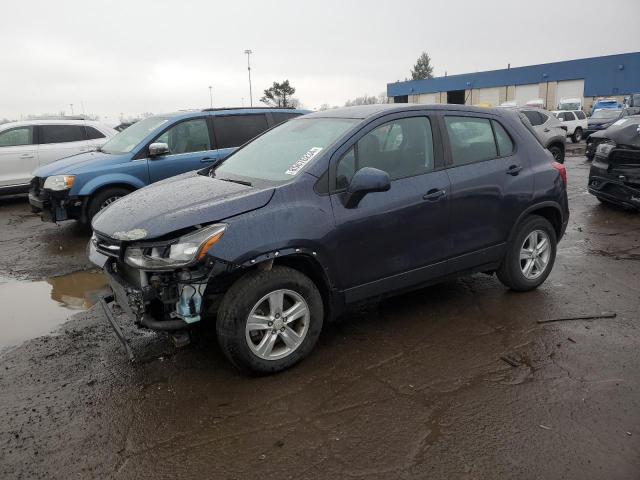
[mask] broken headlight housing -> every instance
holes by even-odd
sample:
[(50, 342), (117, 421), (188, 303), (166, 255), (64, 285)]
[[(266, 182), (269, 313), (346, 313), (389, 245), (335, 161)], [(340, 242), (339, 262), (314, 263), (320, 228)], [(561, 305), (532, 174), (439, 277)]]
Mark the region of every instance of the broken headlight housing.
[(208, 249), (219, 241), (227, 228), (227, 224), (213, 224), (182, 236), (173, 241), (143, 244), (134, 244), (126, 249), (124, 260), (128, 266), (145, 270), (169, 270), (192, 265), (203, 259)]
[(607, 142), (605, 143), (601, 143), (597, 146), (596, 151), (596, 155), (604, 158), (608, 157), (610, 153), (616, 146), (616, 144), (611, 142)]

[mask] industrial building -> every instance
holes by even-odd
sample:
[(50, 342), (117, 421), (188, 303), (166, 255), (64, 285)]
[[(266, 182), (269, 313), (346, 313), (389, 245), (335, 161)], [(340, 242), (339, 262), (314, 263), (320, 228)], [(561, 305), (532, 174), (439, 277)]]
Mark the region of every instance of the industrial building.
[(621, 104), (626, 95), (640, 92), (640, 52), (635, 52), (512, 68), (440, 77), (423, 80), (416, 80), (391, 83), (387, 84), (387, 96), (396, 103), (446, 103), (497, 106), (506, 102), (515, 102), (519, 105), (523, 105), (532, 100), (542, 99), (545, 108), (553, 110), (562, 98), (581, 98), (585, 109), (589, 109), (594, 101), (600, 97), (615, 97)]

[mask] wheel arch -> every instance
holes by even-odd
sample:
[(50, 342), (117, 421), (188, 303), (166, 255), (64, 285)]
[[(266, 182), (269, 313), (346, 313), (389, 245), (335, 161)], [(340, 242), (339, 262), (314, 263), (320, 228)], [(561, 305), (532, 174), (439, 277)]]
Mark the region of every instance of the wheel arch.
[(563, 232), (563, 218), (561, 206), (555, 202), (548, 201), (547, 202), (543, 202), (531, 206), (521, 213), (518, 219), (515, 223), (510, 232), (508, 240), (511, 241), (516, 234), (519, 227), (526, 218), (532, 215), (538, 215), (548, 220), (552, 225), (556, 234), (557, 239), (560, 240)]
[(91, 193), (87, 195), (82, 207), (82, 219), (86, 222), (88, 218), (89, 208), (94, 197), (101, 192), (102, 192), (111, 188), (122, 188), (128, 190), (130, 194), (138, 188), (129, 183), (121, 182), (114, 183), (106, 183), (94, 189)]

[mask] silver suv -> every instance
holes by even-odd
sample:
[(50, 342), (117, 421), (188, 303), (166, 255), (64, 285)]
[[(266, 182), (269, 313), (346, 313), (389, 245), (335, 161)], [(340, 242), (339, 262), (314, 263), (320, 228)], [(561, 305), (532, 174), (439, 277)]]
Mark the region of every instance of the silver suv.
[(552, 113), (544, 109), (527, 107), (515, 108), (525, 116), (533, 128), (533, 130), (540, 141), (552, 154), (556, 162), (560, 163), (564, 163), (565, 151), (565, 145), (567, 133), (567, 127), (560, 122)]

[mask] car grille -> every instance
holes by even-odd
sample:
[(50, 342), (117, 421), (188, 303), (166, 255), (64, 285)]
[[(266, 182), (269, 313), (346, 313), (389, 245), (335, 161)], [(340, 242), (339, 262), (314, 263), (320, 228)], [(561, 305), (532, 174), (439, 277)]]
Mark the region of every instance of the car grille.
[(122, 242), (94, 232), (95, 237), (94, 242), (97, 251), (104, 255), (112, 257), (119, 258), (121, 253), (122, 247)]
[(610, 162), (620, 165), (636, 165), (640, 166), (640, 150), (623, 149), (617, 148), (611, 154)]

